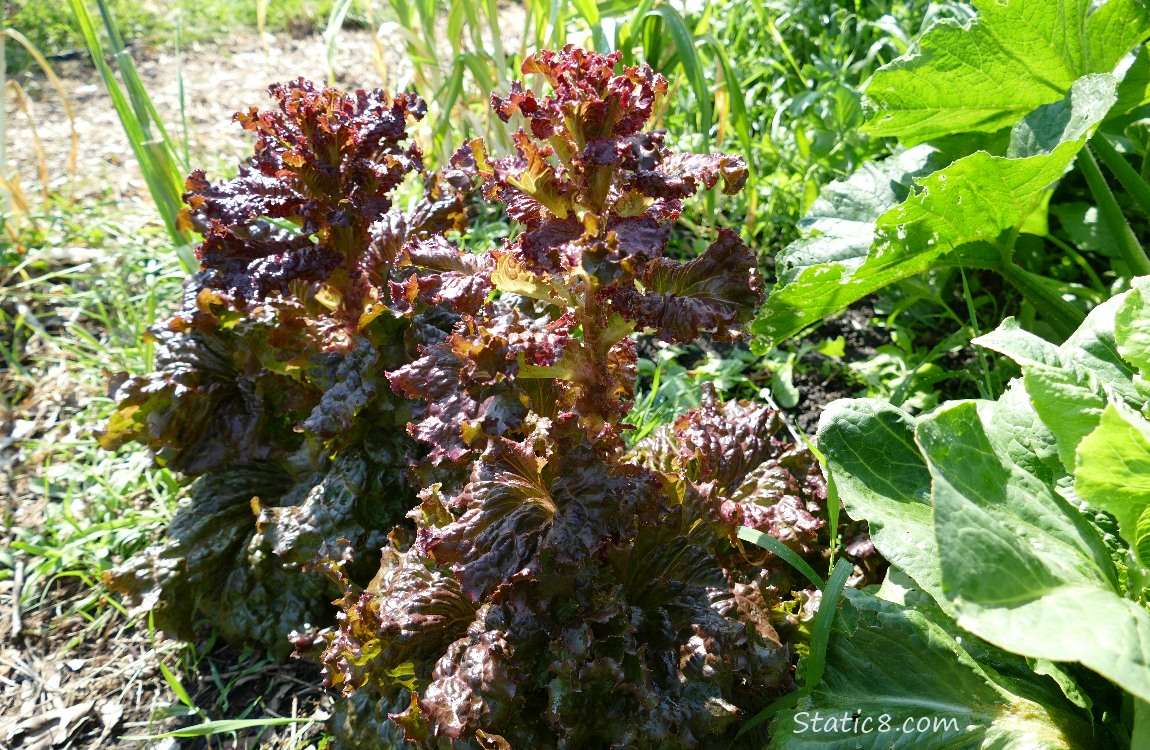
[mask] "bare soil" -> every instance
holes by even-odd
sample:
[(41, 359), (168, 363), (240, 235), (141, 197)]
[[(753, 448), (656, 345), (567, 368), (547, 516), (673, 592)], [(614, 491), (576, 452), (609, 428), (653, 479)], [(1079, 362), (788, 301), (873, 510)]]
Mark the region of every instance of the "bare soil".
[[(258, 35), (237, 31), (216, 43), (191, 45), (178, 60), (173, 50), (132, 50), (139, 72), (170, 135), (182, 143), (185, 120), (193, 164), (213, 171), (233, 165), (250, 152), (250, 141), (231, 117), (237, 110), (268, 105), (267, 85), (301, 77), (327, 81), (327, 51), (323, 36)], [(128, 143), (96, 69), (85, 58), (54, 61), (73, 112), (79, 144), (74, 194), (78, 199), (95, 195), (124, 199), (147, 198), (147, 192)], [(72, 132), (64, 103), (44, 75), (32, 70), (17, 79), (28, 95), (29, 108), (22, 111), (15, 97), (9, 97), (9, 161), (29, 193), (38, 181), (37, 138), (41, 144), (51, 190), (69, 195), (68, 157)], [(346, 30), (340, 35), (334, 59), (335, 84), (348, 90), (393, 85), (410, 79), (410, 64), (394, 42), (381, 46), (388, 81), (383, 80), (372, 62), (375, 35), (364, 30)], [(184, 107), (179, 95), (182, 79)]]

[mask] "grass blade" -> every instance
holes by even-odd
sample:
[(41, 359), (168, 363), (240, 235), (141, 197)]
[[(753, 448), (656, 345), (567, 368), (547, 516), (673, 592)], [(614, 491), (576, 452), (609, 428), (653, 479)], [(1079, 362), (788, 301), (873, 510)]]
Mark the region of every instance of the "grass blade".
[(606, 53), (611, 51), (611, 45), (603, 29), (601, 17), (596, 0), (570, 0), (572, 4), (591, 30), (593, 43), (596, 52)]
[[(818, 585), (823, 592), (819, 609), (815, 617), (807, 660), (807, 671), (805, 683), (801, 689), (779, 698), (746, 722), (735, 735), (735, 741), (752, 729), (782, 712), (796, 707), (801, 699), (810, 694), (820, 681), (825, 670), (826, 654), (831, 628), (846, 581), (853, 569), (853, 565), (841, 557), (837, 562), (828, 583)], [(746, 539), (744, 532), (759, 533), (742, 526), (739, 531), (740, 538)], [(772, 536), (767, 538), (780, 545)]]
[(186, 706), (193, 711), (198, 712), (198, 708), (192, 700), (187, 691), (179, 680), (164, 663), (158, 662), (159, 668), (165, 681), (175, 694), (178, 699)]
[[(733, 125), (740, 145), (748, 162), (753, 158), (753, 147), (749, 119), (746, 111), (745, 96), (738, 78), (722, 45), (712, 35), (708, 34), (697, 40), (696, 44), (709, 49), (712, 56), (717, 61), (723, 80), (723, 85), (726, 90), (729, 104), (730, 120)], [(754, 179), (754, 170), (750, 170), (750, 178)]]
[(796, 707), (801, 699), (807, 694), (805, 690), (796, 690), (777, 699), (742, 725), (732, 741), (730, 748), (741, 737), (752, 729), (782, 712)]
[(335, 64), (336, 46), (346, 18), (353, 0), (338, 0), (332, 6), (328, 21), (323, 33), (323, 37), (325, 41), (326, 69), (329, 87), (335, 84)]
[[(65, 88), (52, 67), (47, 60), (23, 34), (13, 28), (4, 28), (3, 36), (10, 38), (22, 46), (42, 70), (58, 94), (68, 120), (70, 129), (70, 144), (67, 165), (70, 185), (75, 180), (79, 141), (74, 112)], [(4, 154), (5, 145), (0, 145), (0, 172), (2, 174), (5, 167)], [(0, 121), (6, 125), (4, 109), (0, 106)], [(4, 142), (4, 131), (0, 129), (0, 144)], [(3, 40), (0, 40), (0, 55), (4, 52)], [(0, 75), (0, 83), (4, 81), (4, 76)]]
[(268, 727), (315, 722), (317, 719), (309, 718), (277, 717), (262, 719), (222, 720), (204, 722), (200, 724), (166, 733), (152, 735), (126, 736), (120, 739), (128, 741), (144, 741), (169, 738), (176, 738), (199, 737), (223, 733), (237, 732), (247, 729)]
[(844, 586), (854, 567), (851, 563), (843, 558), (839, 558), (823, 591), (821, 602), (814, 620), (810, 644), (810, 652), (807, 658), (807, 672), (804, 690), (811, 691), (818, 685), (824, 673), (826, 661), (826, 650), (829, 642), (831, 627)]
[(771, 552), (784, 560), (801, 573), (817, 588), (821, 589), (826, 585), (823, 579), (796, 553), (781, 542), (773, 537), (760, 531), (743, 526), (738, 529), (738, 538), (754, 544)]
[[(662, 22), (670, 33), (679, 62), (696, 99), (700, 115), (700, 130), (704, 143), (708, 142), (713, 119), (711, 97), (703, 65), (696, 48), (694, 38), (680, 14), (669, 5), (663, 4), (655, 7), (648, 11), (644, 18)], [(655, 62), (647, 55), (648, 62), (654, 66)]]
[(198, 266), (191, 249), (193, 235), (179, 227), (178, 216), (182, 201), (182, 174), (177, 164), (176, 151), (159, 118), (131, 59), (124, 48), (117, 28), (103, 0), (97, 2), (115, 53), (113, 58), (125, 84), (122, 88), (105, 58), (106, 52), (84, 0), (68, 0), (70, 6), (95, 66), (113, 103), (149, 190), (171, 238), (185, 272), (192, 273)]

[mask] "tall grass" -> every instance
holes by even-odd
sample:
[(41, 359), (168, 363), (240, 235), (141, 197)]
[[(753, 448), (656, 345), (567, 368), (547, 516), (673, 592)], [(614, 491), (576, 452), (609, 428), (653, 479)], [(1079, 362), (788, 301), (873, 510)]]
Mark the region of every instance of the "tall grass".
[[(6, 34), (0, 36), (0, 180), (7, 184), (7, 101), (4, 94), (7, 86), (7, 61)], [(0, 214), (4, 215), (8, 213), (10, 205), (9, 190), (6, 188), (0, 191)]]
[[(556, 48), (575, 40), (600, 52), (620, 51), (625, 64), (647, 63), (670, 80), (672, 92), (689, 91), (686, 104), (692, 115), (684, 145), (701, 150), (733, 130), (742, 148), (750, 152), (752, 142), (739, 79), (719, 41), (710, 32), (709, 10), (691, 20), (671, 4), (661, 0), (615, 0), (601, 4), (590, 0), (525, 0), (523, 30), (508, 34), (495, 0), (389, 0), (412, 68), (411, 83), (428, 98), (434, 127), (429, 134), (432, 156), (442, 164), (459, 144), (475, 136), (484, 136), (498, 153), (511, 149), (510, 129), (487, 107), (489, 92), (505, 89), (511, 80), (520, 78), (519, 65), (525, 56), (542, 48)], [(504, 38), (520, 37), (519, 49), (507, 49)], [(378, 37), (392, 33), (392, 25), (381, 26)], [(673, 96), (668, 101), (684, 103)]]
[[(20, 442), (23, 455), (15, 474), (28, 476), (26, 491), (43, 502), (44, 523), (10, 528), (11, 548), (0, 556), (0, 574), (20, 554), (26, 562), (23, 606), (30, 608), (55, 580), (78, 579), (93, 592), (77, 607), (86, 611), (89, 604), (113, 604), (98, 587), (100, 573), (117, 559), (138, 552), (168, 520), (182, 481), (139, 451), (102, 451), (92, 431), (114, 407), (103, 395), (108, 371), (143, 372), (152, 367), (153, 346), (146, 332), (178, 297), (183, 273), (171, 255), (156, 252), (168, 242), (156, 227), (148, 228), (144, 209), (128, 215), (123, 204), (114, 205), (114, 216), (99, 206), (58, 203), (56, 216), (39, 245), (0, 275), (0, 388), (12, 400), (2, 407), (36, 425), (32, 434)], [(91, 252), (92, 259), (60, 265), (52, 249), (65, 246), (107, 246), (109, 253)]]
[(861, 93), (867, 79), (877, 68), (906, 51), (923, 28), (938, 17), (968, 18), (960, 3), (940, 4), (919, 0), (719, 0), (709, 5), (710, 29), (716, 45), (740, 65), (731, 73), (738, 76), (746, 105), (741, 119), (750, 134), (727, 132), (747, 158), (752, 173), (760, 179), (744, 193), (747, 232), (764, 245), (780, 248), (796, 237), (796, 223), (816, 199), (822, 185), (850, 174), (863, 162), (886, 154), (887, 142), (858, 133), (863, 117)]
[[(180, 225), (178, 218), (182, 204), (183, 178), (190, 166), (183, 162), (180, 151), (168, 134), (154, 106), (132, 58), (128, 52), (106, 0), (96, 0), (108, 46), (104, 45), (88, 9), (86, 0), (68, 0), (92, 59), (109, 94), (154, 202), (185, 271), (190, 274), (198, 267), (192, 251), (193, 234)], [(107, 62), (108, 56), (113, 60), (115, 71)]]
[[(8, 169), (7, 156), (8, 113), (7, 96), (10, 91), (14, 96), (16, 106), (15, 111), (24, 115), (27, 120), (36, 160), (42, 201), (46, 203), (50, 200), (52, 187), (46, 158), (29, 100), (20, 84), (14, 79), (7, 79), (6, 57), (0, 63), (0, 153), (0, 214), (6, 217), (5, 228), (13, 245), (19, 246), (20, 227), (23, 222), (36, 223), (33, 200), (24, 190), (21, 175)], [(41, 69), (57, 93), (69, 123), (70, 143), (66, 166), (67, 181), (70, 193), (75, 177), (79, 141), (75, 119), (70, 100), (61, 81), (45, 57), (26, 36), (12, 28), (3, 28), (0, 32), (0, 58), (4, 57), (6, 44), (10, 40), (18, 44)]]

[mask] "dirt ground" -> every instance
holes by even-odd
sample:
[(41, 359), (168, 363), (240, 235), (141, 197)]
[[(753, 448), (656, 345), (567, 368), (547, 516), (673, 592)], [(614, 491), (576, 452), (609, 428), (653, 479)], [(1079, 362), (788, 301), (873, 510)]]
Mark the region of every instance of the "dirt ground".
[[(320, 36), (265, 35), (264, 42), (255, 34), (234, 33), (218, 44), (196, 44), (185, 50), (179, 63), (172, 50), (132, 50), (140, 74), (173, 139), (182, 143), (184, 114), (193, 164), (213, 170), (236, 163), (250, 151), (250, 141), (231, 117), (237, 110), (268, 105), (267, 85), (301, 76), (323, 82), (327, 77), (325, 40)], [(147, 198), (147, 193), (129, 145), (95, 68), (83, 58), (53, 61), (72, 108), (79, 143), (75, 197), (82, 198), (111, 191), (113, 199)], [(27, 190), (34, 189), (38, 174), (37, 135), (43, 147), (51, 190), (68, 194), (68, 156), (72, 132), (63, 102), (45, 77), (33, 69), (15, 78), (27, 90), (31, 113), (20, 111), (15, 98), (9, 97), (9, 161)], [(373, 34), (363, 30), (347, 30), (340, 35), (335, 58), (335, 84), (346, 89), (371, 88), (385, 84), (372, 62)], [(401, 84), (411, 79), (410, 64), (393, 43), (382, 48), (390, 85)], [(183, 82), (185, 107), (181, 108), (180, 78)]]

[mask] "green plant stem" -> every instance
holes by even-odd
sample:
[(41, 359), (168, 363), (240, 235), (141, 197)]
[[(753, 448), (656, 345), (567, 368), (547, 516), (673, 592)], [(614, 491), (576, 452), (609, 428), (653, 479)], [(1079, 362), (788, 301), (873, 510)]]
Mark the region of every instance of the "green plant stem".
[(1144, 213), (1150, 216), (1150, 186), (1143, 178), (1103, 135), (1099, 134), (1090, 140), (1090, 146), (1097, 155), (1139, 205)]
[[(968, 280), (963, 267), (959, 265), (958, 269), (962, 280), (963, 294), (967, 307), (969, 319), (969, 325), (974, 335), (971, 339), (982, 334), (977, 318), (977, 312), (973, 297), (970, 291)], [(992, 400), (996, 398), (994, 389), (990, 379), (990, 369), (984, 352), (981, 347), (977, 347), (976, 352), (984, 380), (986, 391), (982, 398)]]
[(1057, 335), (1067, 339), (1085, 320), (1085, 313), (1062, 298), (1060, 294), (1050, 286), (1046, 278), (1028, 271), (1012, 263), (1007, 263), (1001, 270), (1002, 275), (1025, 296), (1042, 315), (1044, 320), (1052, 327)]
[(121, 76), (118, 80), (105, 59), (105, 50), (87, 7), (87, 0), (67, 0), (95, 66), (111, 99), (150, 192), (172, 240), (181, 263), (188, 274), (193, 273), (199, 265), (192, 251), (193, 235), (179, 226), (178, 215), (182, 204), (183, 181), (178, 164), (178, 151), (169, 137), (126, 48), (105, 0), (96, 0), (111, 46), (112, 57)]
[(1090, 265), (1086, 258), (1075, 248), (1052, 234), (1048, 234), (1045, 239), (1053, 244), (1067, 254), (1068, 257), (1080, 267), (1087, 276), (1093, 289), (1098, 292), (1109, 296), (1105, 286), (1095, 270)]
[(1132, 274), (1136, 276), (1150, 275), (1150, 260), (1130, 227), (1105, 179), (1089, 146), (1082, 150), (1078, 160), (1078, 164), (1098, 205), (1099, 211), (1115, 239), (1122, 258), (1128, 266)]

